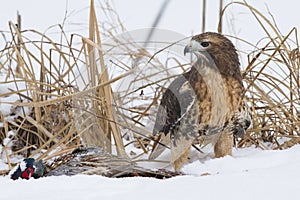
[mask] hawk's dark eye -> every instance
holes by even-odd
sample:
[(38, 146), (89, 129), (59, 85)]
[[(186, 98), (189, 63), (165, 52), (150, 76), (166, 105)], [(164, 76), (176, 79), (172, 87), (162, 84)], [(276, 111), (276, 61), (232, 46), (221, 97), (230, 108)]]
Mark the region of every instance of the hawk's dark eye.
[(201, 46), (206, 47), (207, 47), (211, 44), (208, 42), (201, 42)]

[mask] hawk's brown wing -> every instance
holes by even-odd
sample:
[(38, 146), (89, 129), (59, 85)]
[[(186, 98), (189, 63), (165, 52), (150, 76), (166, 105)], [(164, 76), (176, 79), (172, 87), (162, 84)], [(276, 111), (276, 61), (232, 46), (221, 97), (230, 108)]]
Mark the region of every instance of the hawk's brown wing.
[(159, 133), (163, 133), (166, 135), (172, 130), (176, 122), (181, 118), (183, 114), (185, 114), (189, 106), (191, 105), (195, 98), (195, 95), (188, 81), (190, 73), (191, 72), (187, 72), (174, 80), (170, 85), (165, 92), (163, 96), (157, 113), (156, 120), (153, 131), (154, 136)]
[(172, 82), (165, 92), (163, 96), (158, 110), (154, 127), (153, 131), (153, 135), (161, 134), (160, 135), (159, 141), (155, 144), (151, 154), (149, 158), (154, 159), (158, 157), (165, 149), (169, 145), (170, 141), (170, 135), (174, 132), (176, 128), (175, 126), (180, 125), (180, 119), (187, 113), (187, 109), (189, 109), (195, 100), (195, 95), (193, 90), (189, 82), (190, 75), (190, 71), (181, 75)]

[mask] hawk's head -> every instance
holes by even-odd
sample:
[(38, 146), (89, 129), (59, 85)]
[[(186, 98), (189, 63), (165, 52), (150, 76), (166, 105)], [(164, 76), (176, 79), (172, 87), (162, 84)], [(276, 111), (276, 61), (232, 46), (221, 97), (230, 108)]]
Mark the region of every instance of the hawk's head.
[(238, 55), (234, 46), (231, 41), (221, 34), (212, 32), (208, 32), (193, 36), (191, 40), (184, 50), (184, 54), (189, 53), (201, 54), (207, 52), (211, 56), (221, 73), (230, 74), (232, 75), (238, 73), (240, 74), (239, 61)]

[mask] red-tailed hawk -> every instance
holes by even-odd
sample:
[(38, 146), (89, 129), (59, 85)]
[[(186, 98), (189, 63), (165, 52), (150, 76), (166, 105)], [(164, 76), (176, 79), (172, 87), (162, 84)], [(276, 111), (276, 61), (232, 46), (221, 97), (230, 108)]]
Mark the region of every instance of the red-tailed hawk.
[(164, 93), (159, 107), (153, 132), (154, 135), (160, 135), (160, 142), (155, 145), (149, 159), (154, 159), (159, 156), (165, 147), (161, 143), (166, 144), (170, 143), (171, 153), (171, 162), (175, 170), (179, 171), (188, 158), (191, 146), (200, 141), (208, 141), (214, 145), (215, 157), (221, 157), (227, 155), (231, 155), (233, 144), (233, 136), (242, 137), (249, 126), (251, 121), (244, 98), (245, 90), (243, 86), (238, 55), (234, 46), (231, 41), (222, 35), (217, 33), (208, 32), (192, 37), (191, 42), (184, 48), (184, 53), (192, 53), (196, 55), (196, 60), (189, 71), (183, 74), (173, 81)]

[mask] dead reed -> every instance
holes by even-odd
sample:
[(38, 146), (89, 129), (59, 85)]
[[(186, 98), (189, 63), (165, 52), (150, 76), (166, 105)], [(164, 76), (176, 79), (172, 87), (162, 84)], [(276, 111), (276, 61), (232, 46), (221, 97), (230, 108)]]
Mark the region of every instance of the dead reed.
[(300, 84), (299, 73), (299, 46), (297, 34), (297, 29), (293, 28), (286, 36), (282, 36), (276, 25), (259, 11), (245, 2), (234, 2), (227, 5), (223, 11), (226, 12), (226, 8), (234, 5), (243, 6), (250, 10), (253, 16), (264, 31), (266, 36), (264, 43), (259, 46), (254, 44), (255, 50), (248, 55), (248, 65), (243, 73), (247, 91), (246, 95), (250, 106), (252, 110), (253, 126), (248, 132), (247, 136), (240, 142), (239, 146), (254, 144), (264, 149), (281, 149), (288, 148), (299, 143), (300, 129), (299, 116), (300, 118), (300, 97), (299, 88)]

